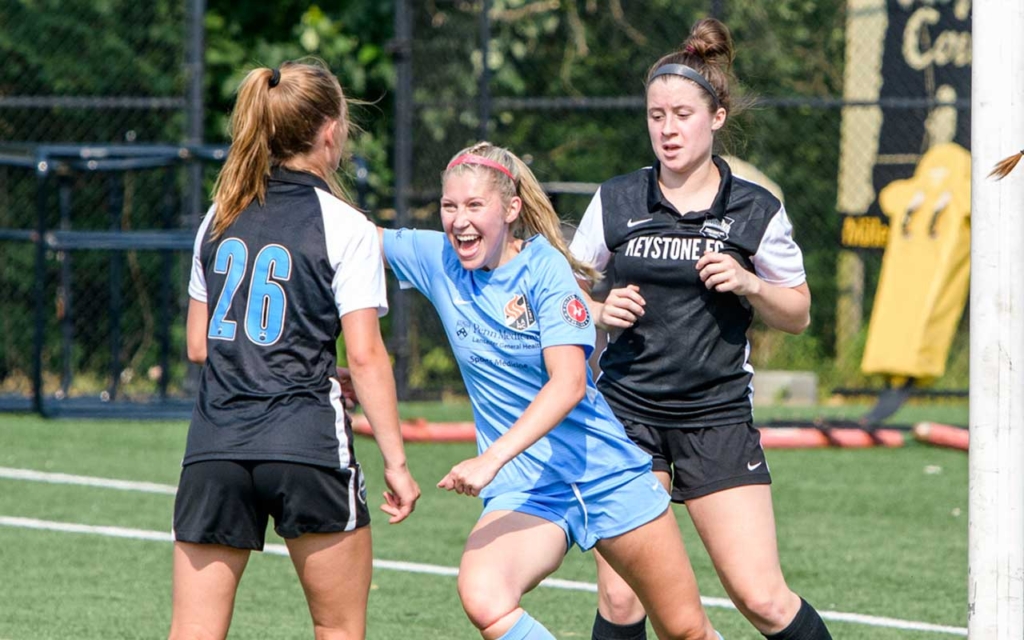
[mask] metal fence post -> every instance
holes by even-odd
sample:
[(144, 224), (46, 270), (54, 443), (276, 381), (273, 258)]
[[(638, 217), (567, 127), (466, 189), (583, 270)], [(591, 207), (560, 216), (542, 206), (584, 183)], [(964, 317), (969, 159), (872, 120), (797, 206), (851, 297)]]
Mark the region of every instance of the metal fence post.
[(479, 19), (481, 62), (481, 72), (478, 83), (479, 135), (480, 140), (487, 140), (489, 135), (489, 124), (491, 112), (491, 104), (490, 85), (491, 75), (488, 62), (490, 47), (491, 34), (490, 11), (492, 4), (491, 0), (483, 0)]
[(46, 226), (46, 198), (49, 170), (49, 158), (36, 156), (36, 206), (37, 210), (36, 245), (34, 284), (34, 325), (32, 359), (32, 393), (33, 409), (41, 415), (45, 415), (43, 380), (43, 351), (45, 336), (45, 282), (46, 270), (45, 266), (46, 254), (45, 242)]
[[(186, 63), (188, 87), (187, 92), (187, 144), (197, 147), (203, 144), (204, 135), (203, 128), (204, 113), (203, 98), (204, 52), (204, 18), (206, 5), (205, 0), (191, 0), (188, 27), (187, 59)], [(188, 167), (188, 188), (185, 213), (188, 228), (197, 229), (203, 204), (202, 177), (202, 164), (193, 158)]]
[[(121, 325), (124, 306), (122, 289), (124, 278), (124, 252), (119, 250), (111, 250), (109, 261), (110, 270), (109, 285), (110, 300), (108, 306), (109, 342), (110, 360), (109, 369), (110, 379), (105, 396), (100, 396), (103, 400), (112, 401), (116, 399), (120, 384), (122, 369), (121, 359), (122, 339), (122, 330)], [(112, 173), (107, 176), (107, 198), (110, 222), (109, 229), (113, 232), (123, 231), (122, 216), (125, 203), (123, 177)]]

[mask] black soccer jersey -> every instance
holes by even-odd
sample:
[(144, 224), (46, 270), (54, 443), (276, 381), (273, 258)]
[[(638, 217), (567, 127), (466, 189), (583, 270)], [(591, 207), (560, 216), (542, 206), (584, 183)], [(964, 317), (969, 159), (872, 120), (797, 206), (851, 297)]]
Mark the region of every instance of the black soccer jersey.
[(336, 342), (341, 330), (340, 317), (351, 311), (373, 307), (382, 315), (388, 310), (377, 228), (360, 213), (331, 195), (325, 181), (310, 174), (275, 168), (269, 182), (264, 206), (250, 204), (218, 239), (210, 239), (211, 209), (197, 233), (189, 291), (191, 297), (208, 305), (207, 361), (203, 367), (183, 463), (214, 459), (291, 461), (340, 468), (354, 464), (350, 430), (346, 425), (339, 383), (336, 378)]
[(713, 157), (721, 176), (720, 187), (710, 210), (680, 212), (663, 196), (658, 181), (658, 164), (602, 183), (588, 208), (570, 246), (574, 255), (604, 271), (610, 289), (635, 284), (646, 301), (645, 314), (630, 328), (613, 337), (601, 356), (598, 386), (620, 418), (658, 427), (709, 427), (751, 420), (752, 377), (746, 333), (752, 321), (753, 309), (743, 296), (707, 290), (694, 265), (707, 250), (727, 253), (768, 283), (786, 287), (798, 286), (805, 281), (801, 251), (792, 239), (792, 229), (781, 202), (764, 188), (733, 175), (724, 159)]

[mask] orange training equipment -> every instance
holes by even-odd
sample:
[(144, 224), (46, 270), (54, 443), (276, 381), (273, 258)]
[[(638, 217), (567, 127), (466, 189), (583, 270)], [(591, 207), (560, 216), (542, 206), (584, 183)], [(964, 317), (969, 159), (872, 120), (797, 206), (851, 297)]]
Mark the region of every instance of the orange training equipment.
[[(904, 436), (900, 431), (889, 429), (878, 429), (873, 432), (874, 437), (863, 429), (847, 428), (828, 429), (828, 435), (816, 428), (760, 428), (762, 447), (767, 448), (818, 448), (835, 446), (843, 448), (900, 447), (904, 445)], [(474, 424), (470, 422), (440, 423), (429, 423), (422, 419), (401, 422), (403, 440), (410, 442), (474, 442), (476, 438)], [(370, 437), (374, 434), (364, 416), (355, 416), (352, 421), (353, 432)]]
[(965, 428), (930, 422), (923, 422), (915, 425), (912, 430), (914, 438), (919, 441), (934, 445), (967, 451), (969, 447), (969, 430)]

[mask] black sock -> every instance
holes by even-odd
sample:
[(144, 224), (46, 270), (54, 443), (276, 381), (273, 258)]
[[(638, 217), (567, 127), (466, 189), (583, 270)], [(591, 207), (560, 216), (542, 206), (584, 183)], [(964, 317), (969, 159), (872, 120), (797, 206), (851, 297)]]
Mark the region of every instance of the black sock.
[(811, 605), (801, 598), (801, 606), (796, 615), (789, 625), (779, 633), (765, 636), (769, 640), (832, 640), (831, 636), (819, 614)]
[(620, 625), (612, 623), (603, 618), (599, 611), (596, 615), (592, 633), (592, 640), (646, 640), (646, 617), (635, 623), (624, 625)]

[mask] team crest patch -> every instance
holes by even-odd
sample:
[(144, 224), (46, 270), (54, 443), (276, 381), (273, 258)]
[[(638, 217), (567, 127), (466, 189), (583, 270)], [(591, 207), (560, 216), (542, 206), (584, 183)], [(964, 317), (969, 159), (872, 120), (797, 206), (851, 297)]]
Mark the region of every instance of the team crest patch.
[(504, 308), (505, 320), (506, 326), (518, 331), (523, 331), (527, 329), (535, 323), (535, 318), (534, 313), (525, 296), (521, 294), (516, 294), (506, 304)]
[(578, 328), (584, 328), (590, 325), (590, 315), (587, 306), (577, 293), (568, 295), (564, 298), (561, 304), (561, 313), (564, 320), (568, 323)]
[(701, 235), (714, 239), (723, 241), (728, 239), (730, 230), (733, 223), (734, 219), (726, 217), (720, 219), (711, 215), (707, 215), (700, 231)]

